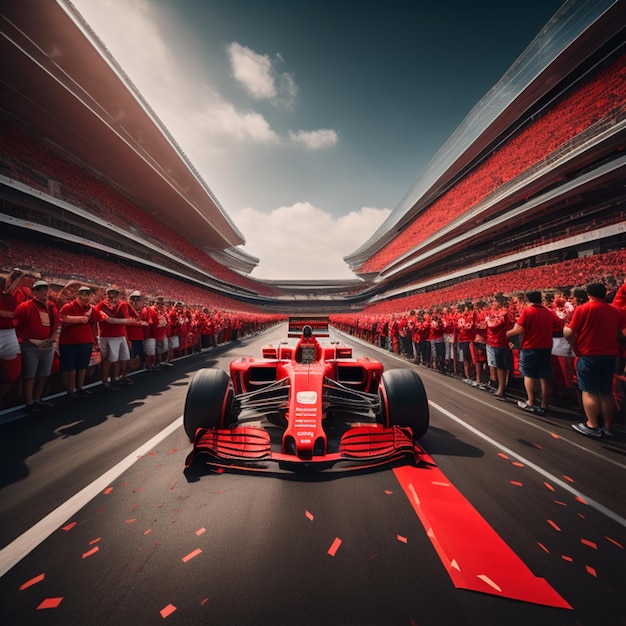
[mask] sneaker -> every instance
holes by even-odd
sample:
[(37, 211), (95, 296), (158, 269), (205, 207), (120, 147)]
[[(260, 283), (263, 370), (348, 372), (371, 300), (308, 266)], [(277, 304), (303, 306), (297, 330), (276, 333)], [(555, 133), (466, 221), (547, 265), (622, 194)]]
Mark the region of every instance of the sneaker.
[(530, 413), (536, 414), (536, 410), (535, 406), (529, 405), (527, 401), (517, 401), (517, 406), (523, 410)]
[(111, 383), (104, 383), (103, 385), (103, 389), (108, 392), (117, 391), (118, 389), (118, 387), (117, 387)]
[(548, 411), (549, 410), (543, 407), (534, 407), (534, 413), (539, 416), (545, 417), (547, 415)]
[(116, 382), (121, 385), (132, 385), (135, 383), (131, 379), (125, 376), (120, 378), (116, 381)]
[(34, 403), (38, 409), (43, 410), (53, 408), (55, 405), (53, 403), (44, 401), (36, 401), (38, 402), (34, 402)]
[(167, 363), (166, 361), (164, 365), (167, 367), (173, 367), (173, 363), (172, 363), (168, 361)]
[(74, 397), (86, 397), (92, 395), (90, 394), (92, 393), (85, 389), (80, 388), (82, 389), (76, 389), (74, 393)]
[(31, 414), (39, 412), (42, 410), (38, 405), (37, 403), (33, 402), (34, 403), (26, 404), (25, 407), (27, 414)]
[(594, 438), (602, 438), (602, 430), (599, 428), (594, 428), (587, 426), (586, 422), (582, 422), (577, 424), (572, 424), (572, 428), (578, 432), (584, 435)]
[(604, 427), (600, 428), (602, 434), (604, 437), (608, 437), (610, 438), (615, 437), (616, 433), (611, 429), (608, 429)]

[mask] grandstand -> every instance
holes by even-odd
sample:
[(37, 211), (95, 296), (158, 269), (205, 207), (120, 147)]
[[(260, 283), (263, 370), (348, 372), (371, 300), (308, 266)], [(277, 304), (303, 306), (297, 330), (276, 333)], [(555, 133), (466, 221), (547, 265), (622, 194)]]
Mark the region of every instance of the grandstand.
[(289, 312), (293, 310), (334, 313), (349, 310), (394, 311), (425, 303), (440, 304), (502, 291), (574, 285), (624, 274), (626, 145), (626, 3), (606, 0), (567, 1), (495, 87), (474, 108), (380, 228), (345, 260), (355, 274), (354, 281), (261, 281), (247, 276), (260, 261), (241, 249), (246, 240), (177, 143), (70, 2), (44, 2), (33, 12), (24, 2), (4, 3), (0, 13), (0, 227), (1, 273), (17, 266), (56, 280), (118, 285), (201, 305), (208, 301), (228, 310)]

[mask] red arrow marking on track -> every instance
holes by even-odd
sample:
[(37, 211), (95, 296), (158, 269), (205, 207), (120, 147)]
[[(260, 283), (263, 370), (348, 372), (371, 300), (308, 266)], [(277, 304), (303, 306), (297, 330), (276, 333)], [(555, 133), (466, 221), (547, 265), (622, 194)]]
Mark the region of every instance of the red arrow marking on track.
[(461, 588), (542, 605), (571, 609), (569, 604), (543, 579), (536, 577), (523, 562), (456, 488), (448, 480), (427, 455), (429, 465), (425, 467), (405, 466), (392, 470), (427, 532), (432, 543), (455, 586)]

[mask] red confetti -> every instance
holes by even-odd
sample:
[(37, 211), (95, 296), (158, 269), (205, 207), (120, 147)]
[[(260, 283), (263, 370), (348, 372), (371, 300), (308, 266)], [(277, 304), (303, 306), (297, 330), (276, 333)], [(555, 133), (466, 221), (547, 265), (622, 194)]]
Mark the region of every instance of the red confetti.
[(186, 563), (187, 562), (202, 553), (202, 549), (196, 549), (182, 558), (182, 561)]
[(147, 535), (151, 533), (152, 532), (151, 529), (146, 529), (148, 530), (144, 531), (144, 535)]
[(554, 487), (550, 484), (546, 482), (544, 482), (544, 484), (546, 487), (547, 488), (553, 492), (555, 492), (555, 491)]
[(71, 522), (71, 523), (63, 527), (62, 526), (62, 530), (67, 531), (71, 530), (73, 528), (77, 525), (77, 522)]
[(40, 582), (45, 579), (45, 574), (43, 573), (39, 575), (22, 584), (19, 588), (20, 591), (28, 588)]
[(174, 612), (178, 609), (173, 604), (168, 604), (167, 606), (163, 608), (160, 612), (161, 617), (164, 619), (168, 617)]
[(563, 475), (563, 478), (567, 481), (571, 483), (572, 483), (576, 482), (570, 477), (566, 475)]
[(597, 573), (595, 569), (589, 565), (586, 565), (586, 571), (591, 575), (597, 578)]
[(556, 523), (551, 520), (547, 520), (548, 523), (556, 530), (560, 532), (561, 529), (560, 528)]
[(342, 542), (342, 540), (336, 537), (333, 543), (329, 549), (328, 552), (329, 555), (334, 557)]
[(384, 493), (387, 495), (392, 495), (393, 493), (393, 491), (389, 490), (384, 490)]
[(308, 511), (305, 511), (305, 516), (311, 521), (315, 520), (314, 519), (314, 515)]
[(204, 598), (200, 603), (202, 607), (203, 606), (208, 602), (208, 598)]
[(549, 550), (541, 543), (538, 543), (538, 544), (545, 552), (549, 554)]
[(101, 538), (99, 537), (89, 542), (89, 545), (92, 545), (97, 543), (101, 541)]
[(511, 484), (515, 486), (523, 486), (521, 482), (517, 481), (510, 481)]
[(512, 465), (518, 467), (523, 468), (524, 466), (525, 465), (519, 462), (513, 462)]
[(559, 439), (560, 438), (558, 434), (554, 433), (551, 433), (551, 436), (556, 439)]
[(135, 522), (137, 520), (134, 518), (129, 519), (125, 520), (125, 523), (130, 524)]
[(596, 550), (597, 550), (597, 545), (595, 542), (588, 540), (584, 538), (581, 538), (581, 543)]
[(562, 506), (567, 506), (567, 504), (566, 503), (561, 501), (555, 500), (554, 502), (559, 505)]
[(198, 536), (206, 532), (206, 529), (203, 527), (199, 529), (194, 533)]
[(133, 493), (137, 493), (143, 491), (144, 489), (144, 487), (139, 487), (141, 488), (138, 488), (134, 490), (133, 489)]
[(605, 536), (605, 539), (612, 543), (621, 549), (625, 548), (624, 547), (622, 544), (611, 538), (607, 536)]
[(397, 535), (397, 540), (403, 543), (407, 544), (408, 542), (407, 538), (400, 535)]
[(569, 562), (573, 562), (573, 558), (569, 556), (563, 555), (562, 554), (562, 559)]
[(168, 453), (168, 454), (172, 454), (177, 452), (177, 448), (175, 448), (171, 449)]
[(587, 505), (587, 502), (580, 496), (576, 496), (575, 499), (579, 502), (585, 505)]
[(534, 443), (532, 443), (533, 446), (540, 450), (543, 450), (543, 447), (538, 444)]
[(87, 552), (82, 555), (82, 559), (88, 558), (94, 554), (99, 551), (99, 547), (97, 546)]
[(498, 455), (499, 456), (504, 459), (507, 460), (510, 458), (505, 454), (501, 452), (499, 452)]
[(108, 495), (113, 491), (114, 487), (109, 487), (105, 489), (103, 493), (105, 494), (103, 495)]
[(37, 608), (37, 610), (43, 609), (47, 609), (56, 608), (59, 606), (63, 599), (61, 596), (56, 598), (48, 598), (43, 601)]

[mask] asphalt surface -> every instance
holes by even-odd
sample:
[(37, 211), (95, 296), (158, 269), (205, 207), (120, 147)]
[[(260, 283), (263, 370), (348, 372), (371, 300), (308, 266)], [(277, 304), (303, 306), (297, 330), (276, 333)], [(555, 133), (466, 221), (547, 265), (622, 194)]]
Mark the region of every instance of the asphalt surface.
[[(227, 367), (235, 356), (259, 356), (262, 344), (284, 340), (284, 327), (178, 361), (173, 368), (134, 376), (135, 385), (110, 393), (95, 387), (89, 399), (55, 400), (56, 408), (33, 417), (5, 416), (0, 432), (0, 617), (2, 624), (77, 624), (354, 625), (534, 624), (608, 626), (626, 624), (626, 546), (625, 443), (623, 438), (592, 440), (575, 433), (569, 425), (579, 417), (561, 409), (539, 419), (457, 379), (406, 362), (355, 341), (354, 353), (377, 357), (386, 367), (416, 367), (424, 382), (431, 405), (431, 427), (420, 443), (448, 481), (537, 579), (544, 579), (569, 608), (559, 608), (456, 587), (446, 565), (393, 468), (357, 474), (246, 475), (228, 472), (186, 476), (183, 471), (190, 445), (180, 422), (188, 382), (198, 367)], [(451, 533), (485, 558), (493, 546), (483, 545), (463, 507), (451, 512)]]

